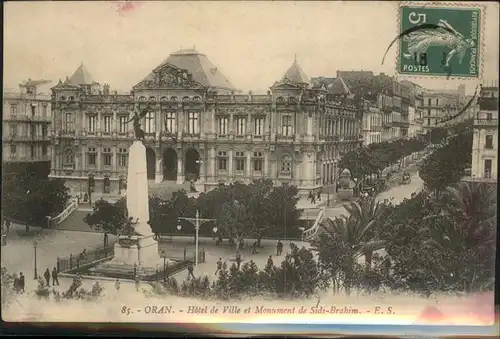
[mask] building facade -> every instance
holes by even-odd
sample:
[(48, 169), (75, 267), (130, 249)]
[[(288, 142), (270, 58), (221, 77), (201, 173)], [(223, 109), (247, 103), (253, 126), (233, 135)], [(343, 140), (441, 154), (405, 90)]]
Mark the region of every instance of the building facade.
[(423, 95), (424, 89), (419, 85), (414, 83), (407, 80), (400, 81), (409, 91), (408, 123), (408, 137), (413, 138), (424, 133), (423, 126), (423, 112), (422, 108), (423, 102)]
[(483, 86), (480, 92), (480, 96), (478, 102), (479, 110), (474, 122), (473, 146), (472, 153), (472, 165), (471, 172), (472, 180), (488, 181), (492, 181), (496, 182), (498, 171), (497, 165), (498, 151), (498, 86)]
[(4, 92), (3, 101), (3, 121), (2, 128), (3, 162), (11, 164), (18, 163), (37, 163), (44, 162), (48, 164), (50, 161), (51, 147), (50, 140), (51, 106), (51, 96), (41, 89), (51, 81), (40, 80), (38, 81), (29, 80), (19, 85), (21, 91), (17, 92)]
[(359, 129), (359, 107), (352, 99), (341, 100), (329, 95), (325, 87), (314, 88), (296, 60), (280, 80), (273, 84), (266, 95), (240, 94), (228, 80), (206, 56), (194, 50), (182, 50), (172, 54), (132, 89), (131, 94), (110, 93), (110, 86), (97, 84), (82, 64), (73, 75), (53, 88), (53, 140), (55, 152), (52, 157), (52, 176), (64, 178), (73, 193), (85, 192), (90, 181), (95, 182), (94, 191), (106, 193), (119, 193), (125, 186), (129, 147), (135, 138), (130, 121), (135, 109), (150, 108), (141, 125), (145, 133), (148, 178), (156, 183), (169, 182), (181, 183), (192, 180), (203, 190), (208, 190), (220, 184), (237, 181), (248, 182), (254, 179), (269, 178), (277, 185), (288, 183), (295, 185), (303, 192), (320, 188), (323, 184), (334, 180), (333, 163), (336, 157), (361, 145)]

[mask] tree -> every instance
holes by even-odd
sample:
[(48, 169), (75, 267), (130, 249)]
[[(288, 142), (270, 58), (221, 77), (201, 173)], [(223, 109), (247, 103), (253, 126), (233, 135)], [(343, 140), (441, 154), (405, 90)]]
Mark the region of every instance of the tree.
[(273, 237), (277, 237), (282, 239), (300, 237), (299, 224), (300, 212), (297, 208), (298, 194), (298, 190), (296, 186), (290, 186), (284, 183), (284, 185), (276, 187), (268, 194), (266, 216), (268, 219), (268, 223), (271, 227), (264, 231), (264, 236)]
[(300, 297), (309, 297), (315, 293), (318, 287), (320, 287), (321, 278), (318, 270), (318, 266), (311, 251), (304, 247), (300, 248), (291, 242), (291, 252), (287, 254), (279, 267), (273, 267), (271, 275), (274, 279), (274, 288), (278, 296), (285, 296), (297, 298)]
[(236, 254), (239, 254), (240, 247), (240, 243), (244, 236), (248, 234), (252, 227), (252, 219), (246, 205), (237, 200), (233, 200), (224, 203), (221, 208), (217, 221), (219, 232), (223, 233), (230, 239), (234, 239), (236, 244)]
[(257, 238), (257, 244), (260, 248), (262, 238), (267, 231), (268, 235), (275, 226), (271, 221), (269, 212), (272, 210), (270, 195), (273, 190), (273, 185), (272, 180), (267, 179), (265, 180), (255, 180), (248, 186), (249, 192), (249, 196), (246, 201), (248, 212), (252, 221), (252, 227), (250, 233)]
[(50, 216), (54, 217), (63, 211), (66, 207), (70, 198), (67, 187), (66, 188), (62, 179), (54, 179), (42, 178), (21, 173), (21, 174), (12, 173), (4, 176), (2, 187), (2, 209), (7, 217), (28, 224), (34, 224), (43, 226), (47, 226), (46, 217)]
[(419, 174), (428, 189), (435, 191), (439, 195), (445, 188), (458, 182), (465, 174), (465, 170), (471, 162), (472, 142), (472, 132), (463, 132), (451, 138), (423, 160), (419, 167)]
[[(347, 294), (349, 294), (353, 283), (355, 283), (355, 274), (357, 271), (357, 262), (360, 257), (364, 255), (366, 264), (365, 272), (368, 273), (371, 265), (371, 259), (374, 252), (381, 249), (386, 245), (385, 241), (379, 238), (381, 232), (376, 228), (380, 226), (380, 217), (382, 214), (382, 210), (379, 204), (372, 198), (368, 198), (359, 202), (353, 202), (345, 207), (350, 216), (335, 218), (334, 220), (328, 219), (321, 225), (322, 231), (318, 240), (313, 240), (312, 246), (318, 253), (322, 265), (328, 269), (332, 279), (338, 279), (341, 275), (343, 279), (343, 285)], [(342, 262), (338, 263), (338, 252), (331, 250), (332, 243), (343, 249)]]
[(435, 291), (462, 291), (467, 292), (491, 289), (493, 285), (496, 225), (496, 193), (494, 188), (484, 184), (472, 183), (463, 183), (454, 188), (448, 188), (439, 196), (422, 192), (394, 207), (393, 212), (386, 218), (388, 225), (385, 236), (388, 240), (386, 250), (391, 262), (392, 270), (390, 284), (392, 288), (410, 290), (428, 295)]
[[(365, 257), (365, 270), (367, 274), (370, 270), (372, 261), (372, 257), (375, 250), (379, 250), (385, 246), (385, 241), (380, 238), (384, 224), (384, 221), (382, 217), (384, 214), (384, 206), (373, 197), (367, 197), (344, 205), (344, 207), (350, 216), (356, 220), (356, 229), (360, 232), (354, 236), (359, 237), (359, 240), (364, 240), (364, 244), (362, 250)], [(354, 239), (350, 244), (355, 244)]]
[(86, 223), (92, 228), (103, 232), (104, 236), (103, 241), (104, 246), (108, 246), (108, 234), (117, 235), (129, 221), (126, 211), (126, 201), (124, 197), (115, 203), (111, 203), (105, 200), (101, 199), (95, 202), (93, 212), (86, 215), (83, 221)]

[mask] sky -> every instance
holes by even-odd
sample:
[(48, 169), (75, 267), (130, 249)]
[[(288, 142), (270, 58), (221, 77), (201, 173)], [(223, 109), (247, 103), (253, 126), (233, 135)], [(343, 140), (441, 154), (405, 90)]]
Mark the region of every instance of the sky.
[[(194, 47), (200, 52), (205, 54), (236, 87), (244, 91), (265, 92), (275, 81), (280, 79), (296, 57), (305, 72), (311, 77), (321, 76), (334, 77), (337, 70), (366, 70), (393, 75), (395, 71), (396, 45), (389, 51), (383, 66), (380, 62), (387, 47), (397, 34), (397, 2), (217, 2), (132, 2), (124, 10), (118, 11), (123, 2), (5, 2), (4, 7), (4, 88), (18, 88), (19, 83), (30, 78), (57, 81), (71, 75), (82, 61), (96, 80), (122, 92), (130, 90), (173, 52)], [(496, 2), (482, 3), (487, 8), (484, 22), (483, 81), (490, 82), (497, 79), (499, 54), (499, 7)], [(474, 91), (479, 80), (410, 79), (426, 88), (441, 89), (452, 89), (465, 82), (469, 93)]]

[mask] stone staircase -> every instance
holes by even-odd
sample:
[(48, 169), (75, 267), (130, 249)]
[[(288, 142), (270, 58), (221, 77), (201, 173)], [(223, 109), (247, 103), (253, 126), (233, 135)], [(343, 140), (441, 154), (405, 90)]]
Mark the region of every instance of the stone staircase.
[(311, 240), (315, 237), (316, 237), (320, 236), (322, 233), (326, 232), (324, 230), (324, 227), (328, 227), (332, 225), (333, 222), (331, 218), (327, 217), (326, 217), (322, 219), (318, 226), (318, 228), (317, 230), (312, 237), (307, 240)]

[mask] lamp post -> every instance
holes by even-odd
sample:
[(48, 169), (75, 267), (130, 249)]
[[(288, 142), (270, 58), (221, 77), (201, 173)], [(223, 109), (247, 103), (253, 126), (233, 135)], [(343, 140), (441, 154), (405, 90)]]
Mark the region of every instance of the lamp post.
[(38, 279), (37, 270), (37, 241), (35, 241), (33, 242), (34, 254), (34, 280), (36, 280)]
[[(336, 185), (337, 175), (336, 170), (337, 172), (337, 160), (336, 158), (333, 162), (333, 180), (328, 187), (327, 204), (328, 207), (330, 207), (330, 203), (331, 187), (332, 185)], [(335, 202), (334, 200), (333, 202)]]
[(161, 251), (163, 258), (163, 266), (164, 278), (163, 276), (164, 282), (166, 282), (167, 274), (166, 256), (166, 254), (165, 249)]
[[(199, 242), (199, 229), (201, 225), (202, 224), (206, 222), (215, 221), (216, 221), (216, 219), (212, 219), (202, 218), (199, 217), (199, 212), (200, 211), (196, 210), (196, 218), (179, 217), (177, 221), (184, 220), (191, 222), (195, 227), (196, 232), (195, 239), (195, 265), (198, 266), (198, 258), (199, 252), (198, 254)], [(182, 227), (179, 222), (177, 226), (177, 230), (181, 231)], [(216, 233), (217, 231), (217, 227), (213, 227), (213, 232)]]

